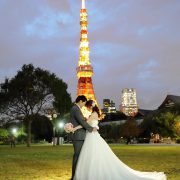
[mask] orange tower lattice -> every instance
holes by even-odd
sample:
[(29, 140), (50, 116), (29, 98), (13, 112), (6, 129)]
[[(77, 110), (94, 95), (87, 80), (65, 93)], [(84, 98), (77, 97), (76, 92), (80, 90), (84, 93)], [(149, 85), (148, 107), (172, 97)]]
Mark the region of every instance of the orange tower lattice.
[(81, 28), (80, 35), (80, 43), (79, 58), (78, 67), (76, 68), (77, 72), (78, 81), (77, 90), (77, 96), (80, 95), (84, 95), (88, 98), (86, 99), (91, 99), (95, 101), (97, 103), (94, 92), (92, 80), (93, 71), (93, 67), (91, 65), (89, 55), (89, 47), (87, 26), (88, 25), (87, 18), (87, 11), (85, 5), (85, 0), (82, 0), (82, 6), (80, 12), (80, 24)]

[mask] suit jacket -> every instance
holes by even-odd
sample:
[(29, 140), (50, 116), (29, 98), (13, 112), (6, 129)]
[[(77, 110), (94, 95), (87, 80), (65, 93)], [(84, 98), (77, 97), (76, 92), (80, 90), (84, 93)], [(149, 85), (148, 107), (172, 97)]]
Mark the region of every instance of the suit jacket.
[(91, 131), (92, 133), (93, 129), (85, 120), (85, 118), (84, 118), (82, 113), (79, 107), (75, 104), (71, 109), (70, 114), (70, 121), (73, 125), (75, 127), (79, 125), (81, 125), (83, 128), (77, 130), (73, 133), (72, 134), (72, 140), (83, 140), (85, 139), (86, 131), (87, 129), (90, 133)]

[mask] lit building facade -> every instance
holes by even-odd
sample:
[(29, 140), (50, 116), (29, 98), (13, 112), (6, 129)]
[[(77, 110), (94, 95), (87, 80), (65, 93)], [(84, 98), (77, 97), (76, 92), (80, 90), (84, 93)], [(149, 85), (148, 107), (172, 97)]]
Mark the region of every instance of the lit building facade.
[(81, 29), (80, 34), (80, 41), (79, 60), (78, 65), (77, 69), (76, 67), (78, 80), (77, 91), (76, 95), (84, 95), (88, 98), (86, 99), (91, 99), (95, 101), (97, 105), (97, 103), (94, 92), (92, 80), (93, 71), (93, 67), (91, 66), (89, 54), (90, 54), (89, 47), (88, 34), (87, 27), (88, 23), (87, 18), (87, 10), (85, 6), (85, 0), (82, 0), (82, 6), (80, 12), (80, 25)]
[(107, 114), (110, 113), (116, 113), (117, 112), (116, 109), (115, 104), (112, 100), (108, 99), (104, 99), (103, 102), (103, 113)]
[(127, 116), (135, 116), (138, 112), (138, 108), (136, 94), (136, 90), (132, 88), (128, 89), (129, 88), (126, 88), (122, 90), (122, 102), (120, 107), (120, 111), (121, 111)]

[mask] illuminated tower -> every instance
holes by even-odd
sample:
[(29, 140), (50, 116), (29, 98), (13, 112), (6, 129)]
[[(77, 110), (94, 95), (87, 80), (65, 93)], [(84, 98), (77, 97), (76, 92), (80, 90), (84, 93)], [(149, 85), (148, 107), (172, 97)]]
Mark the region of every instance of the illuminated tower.
[(125, 115), (130, 116), (135, 116), (138, 112), (138, 108), (136, 96), (136, 90), (132, 88), (130, 89), (126, 88), (122, 90), (122, 103), (120, 108), (120, 112), (121, 110)]
[(91, 99), (95, 101), (97, 105), (92, 82), (93, 68), (91, 65), (89, 55), (89, 46), (88, 37), (87, 24), (88, 26), (87, 17), (87, 11), (85, 5), (85, 0), (82, 0), (82, 6), (80, 12), (80, 24), (81, 28), (80, 35), (80, 45), (79, 58), (78, 67), (76, 68), (77, 72), (78, 81), (77, 90), (77, 96), (80, 95), (84, 95), (88, 98), (86, 99)]

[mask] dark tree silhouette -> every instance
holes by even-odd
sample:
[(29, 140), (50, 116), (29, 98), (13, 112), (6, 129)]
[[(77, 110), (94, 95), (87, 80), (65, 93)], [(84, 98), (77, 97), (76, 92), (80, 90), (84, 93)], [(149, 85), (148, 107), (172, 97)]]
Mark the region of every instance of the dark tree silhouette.
[(52, 140), (53, 132), (53, 128), (52, 124), (49, 119), (45, 116), (41, 116), (37, 115), (33, 117), (32, 125), (32, 129), (31, 131), (34, 137), (34, 139), (35, 141), (44, 140), (44, 139), (49, 142), (53, 141)]
[(140, 128), (139, 128), (137, 123), (133, 118), (129, 118), (122, 126), (120, 130), (120, 135), (127, 138), (133, 137), (137, 137), (140, 133)]
[(27, 65), (23, 65), (22, 70), (18, 71), (16, 76), (9, 80), (5, 80), (1, 87), (0, 98), (0, 113), (1, 117), (11, 120), (22, 120), (26, 122), (27, 126), (27, 131), (28, 136), (27, 141), (27, 145), (29, 148), (31, 141), (31, 124), (34, 116), (38, 115), (44, 115), (47, 113), (47, 109), (54, 109), (58, 112), (62, 114), (67, 112), (71, 105), (71, 99), (70, 95), (67, 91), (67, 84), (63, 80), (58, 78), (54, 73), (50, 73), (49, 71), (40, 69), (41, 68), (36, 68), (31, 64)]

